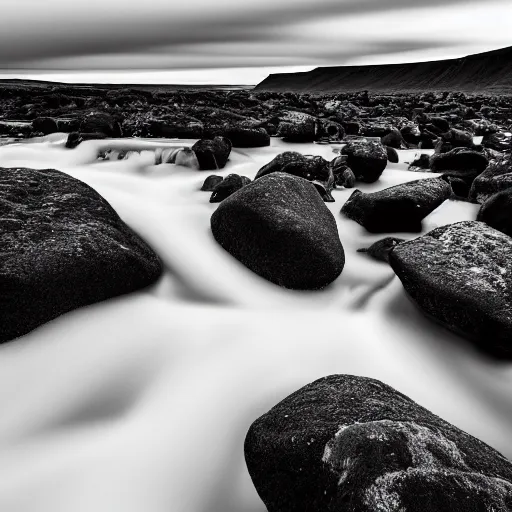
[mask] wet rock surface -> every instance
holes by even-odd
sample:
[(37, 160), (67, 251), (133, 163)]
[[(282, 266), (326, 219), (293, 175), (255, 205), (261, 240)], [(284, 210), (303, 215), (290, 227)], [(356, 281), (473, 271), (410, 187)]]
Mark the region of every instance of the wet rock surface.
[(491, 161), (487, 169), (474, 180), (470, 191), (469, 198), (479, 203), (483, 203), (491, 196), (497, 193), (508, 189), (512, 187), (512, 157), (509, 155), (496, 160)]
[(255, 273), (280, 286), (295, 289), (320, 289), (334, 281), (342, 272), (345, 260), (344, 251), (340, 241), (335, 220), (313, 185), (304, 179), (283, 173), (272, 173), (256, 180), (223, 201), (211, 217), (211, 228), (215, 239), (223, 248)]
[(512, 238), (480, 221), (466, 221), (438, 228), (421, 237), (398, 245), (390, 252), (389, 261), (411, 299), (425, 314), (444, 326), (470, 340), (481, 350), (493, 356), (511, 358), (512, 351)]
[(4, 342), (22, 335), (68, 311), (116, 296), (138, 290), (155, 282), (162, 271), (160, 260), (149, 246), (124, 223), (113, 209), (98, 193), (82, 182), (56, 170), (37, 170), (22, 168), (1, 168), (0, 177), (0, 341)]
[(378, 180), (387, 165), (388, 157), (385, 147), (380, 143), (372, 141), (360, 141), (356, 140), (348, 142), (343, 148), (341, 153), (348, 156), (347, 163), (354, 173), (357, 180), (367, 183), (372, 183)]
[(492, 448), (435, 415), (395, 389), (377, 380), (349, 375), (332, 375), (308, 384), (283, 400), (252, 424), (245, 439), (245, 458), (251, 478), (269, 512), (308, 511), (361, 512), (413, 510), (419, 512), (477, 512), (485, 510), (508, 511), (512, 500), (512, 464)]
[(250, 183), (250, 180), (237, 174), (230, 174), (215, 186), (215, 187), (210, 198), (210, 203), (218, 203), (222, 201), (234, 193), (238, 190)]
[(491, 196), (482, 204), (477, 216), (477, 220), (484, 222), (491, 227), (507, 235), (512, 237), (512, 188), (510, 188)]
[(362, 253), (367, 253), (371, 257), (378, 261), (389, 262), (389, 253), (396, 245), (405, 241), (405, 239), (394, 237), (386, 237), (374, 243), (368, 248), (361, 248), (356, 251)]
[(419, 232), (422, 228), (422, 220), (452, 195), (451, 186), (444, 180), (440, 178), (430, 178), (410, 182), (392, 187), (373, 193), (364, 193), (357, 189), (352, 194), (341, 209), (341, 213), (347, 217), (357, 222), (370, 232), (374, 233), (393, 232)]

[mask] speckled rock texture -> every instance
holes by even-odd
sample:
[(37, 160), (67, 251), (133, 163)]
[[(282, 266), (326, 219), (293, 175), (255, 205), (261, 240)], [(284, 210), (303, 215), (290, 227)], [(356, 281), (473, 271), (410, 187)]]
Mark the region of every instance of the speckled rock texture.
[(229, 253), (258, 275), (278, 285), (293, 289), (321, 289), (334, 281), (342, 272), (345, 261), (344, 251), (338, 235), (336, 221), (312, 183), (302, 178), (277, 172), (259, 178), (222, 201), (211, 217), (211, 227), (214, 238)]
[(512, 354), (512, 238), (478, 221), (465, 221), (435, 229), (420, 238), (397, 245), (390, 253), (389, 258), (391, 266), (411, 298), (424, 313), (447, 328), (473, 341), (480, 350), (497, 357), (510, 358)]
[(364, 193), (356, 189), (342, 207), (341, 213), (360, 224), (370, 232), (374, 233), (395, 232), (420, 232), (422, 228), (422, 220), (451, 196), (452, 190), (448, 182), (440, 178), (430, 178), (413, 181), (371, 193)]
[(380, 142), (360, 140), (349, 141), (347, 145), (342, 148), (342, 155), (348, 155), (347, 164), (354, 173), (357, 180), (368, 183), (372, 183), (378, 180), (387, 165), (388, 159), (386, 148)]
[(230, 174), (219, 183), (215, 187), (210, 198), (210, 203), (219, 203), (249, 183), (250, 183), (250, 180), (237, 174)]
[(331, 194), (334, 184), (334, 178), (333, 169), (330, 163), (321, 156), (309, 155), (304, 155), (298, 152), (291, 151), (287, 151), (277, 155), (272, 161), (262, 167), (256, 175), (255, 180), (272, 173), (279, 172), (285, 173), (306, 179), (311, 182), (320, 184), (323, 188), (321, 194), (325, 202), (335, 202)]
[(470, 191), (469, 198), (479, 203), (483, 203), (492, 195), (512, 187), (512, 157), (508, 156), (495, 160), (491, 161), (487, 169), (474, 180)]
[(307, 385), (286, 398), (252, 424), (245, 439), (245, 458), (249, 472), (258, 493), (270, 512), (510, 512), (512, 508), (512, 464), (494, 449), (438, 417), (391, 387), (373, 379), (348, 375), (331, 375)]
[(160, 260), (147, 244), (138, 237), (121, 219), (105, 199), (83, 182), (56, 170), (36, 170), (24, 168), (0, 168), (0, 343), (22, 335), (70, 310), (140, 289), (155, 282), (162, 272)]

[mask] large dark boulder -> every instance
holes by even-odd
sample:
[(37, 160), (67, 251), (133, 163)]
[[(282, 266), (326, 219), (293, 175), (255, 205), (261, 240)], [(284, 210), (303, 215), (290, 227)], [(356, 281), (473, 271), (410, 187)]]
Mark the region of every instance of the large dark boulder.
[(233, 147), (244, 148), (248, 148), (265, 147), (270, 145), (270, 136), (264, 128), (229, 127), (231, 128), (226, 129), (223, 134), (231, 141)]
[(456, 148), (446, 153), (437, 154), (433, 154), (430, 160), (430, 168), (432, 172), (439, 172), (455, 170), (460, 171), (466, 171), (470, 173), (474, 171), (481, 173), (486, 169), (489, 163), (488, 159), (483, 153), (465, 148)]
[(477, 220), (484, 222), (491, 227), (512, 237), (512, 188), (503, 191), (489, 197), (482, 205), (477, 216)]
[(211, 217), (211, 228), (216, 241), (227, 251), (255, 273), (276, 284), (290, 289), (320, 289), (334, 281), (342, 272), (345, 260), (343, 248), (339, 238), (335, 219), (323, 202), (313, 184), (299, 177), (277, 172), (259, 178), (224, 200)]
[(457, 512), (509, 511), (512, 501), (512, 464), (494, 449), (435, 415), (392, 387), (373, 379), (349, 375), (331, 375), (308, 384), (283, 400), (252, 424), (246, 436), (244, 448), (247, 468), (258, 493), (269, 512), (374, 512), (378, 511)]
[(59, 131), (57, 123), (53, 118), (47, 117), (38, 117), (32, 121), (32, 130), (35, 132), (41, 132), (45, 135), (51, 134)]
[(341, 154), (348, 155), (347, 164), (355, 174), (357, 180), (368, 183), (372, 183), (378, 180), (387, 165), (388, 159), (387, 152), (384, 146), (379, 142), (363, 140), (353, 140), (343, 147)]
[(119, 217), (109, 203), (90, 187), (78, 180), (56, 170), (37, 170), (21, 168), (1, 168), (0, 173), (0, 341), (4, 342), (22, 335), (70, 310), (140, 289), (156, 281), (162, 270), (158, 257)]
[(321, 156), (307, 155), (292, 151), (288, 151), (278, 155), (271, 161), (260, 169), (254, 179), (258, 179), (269, 174), (277, 172), (282, 172), (303, 178), (321, 186), (321, 195), (325, 202), (334, 202), (331, 192), (334, 186), (334, 178), (333, 169), (330, 163)]
[(485, 202), (489, 197), (497, 193), (512, 187), (512, 157), (508, 156), (500, 159), (491, 161), (487, 169), (476, 178), (473, 182), (469, 196), (471, 200), (481, 203)]
[(497, 356), (511, 357), (512, 351), (512, 238), (478, 221), (466, 221), (438, 228), (417, 239), (397, 245), (390, 253), (390, 263), (396, 274), (402, 282), (407, 293), (423, 312), (447, 328), (471, 340), (482, 350)]
[(231, 141), (225, 137), (221, 136), (217, 136), (212, 139), (202, 139), (196, 142), (191, 148), (194, 152), (198, 161), (200, 170), (215, 170), (224, 168), (229, 158), (232, 147)]
[(120, 123), (111, 115), (103, 112), (92, 112), (82, 118), (79, 131), (85, 133), (102, 133), (107, 137), (122, 137), (122, 131)]
[(410, 182), (381, 190), (373, 193), (364, 193), (357, 189), (352, 194), (341, 209), (341, 213), (360, 224), (370, 232), (374, 233), (395, 232), (420, 232), (422, 228), (422, 220), (452, 195), (451, 186), (442, 178), (430, 178)]

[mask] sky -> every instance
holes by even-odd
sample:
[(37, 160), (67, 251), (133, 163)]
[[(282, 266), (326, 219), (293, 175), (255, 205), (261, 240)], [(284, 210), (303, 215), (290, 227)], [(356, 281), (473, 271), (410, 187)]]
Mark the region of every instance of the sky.
[(0, 19), (0, 78), (25, 78), (71, 82), (216, 84), (256, 84), (271, 73), (309, 70), (319, 66), (357, 65), (423, 61), (459, 57), (512, 45), (512, 32), (509, 28), (512, 15), (512, 0), (165, 0), (91, 0), (76, 2), (72, 0), (1, 0), (2, 12)]

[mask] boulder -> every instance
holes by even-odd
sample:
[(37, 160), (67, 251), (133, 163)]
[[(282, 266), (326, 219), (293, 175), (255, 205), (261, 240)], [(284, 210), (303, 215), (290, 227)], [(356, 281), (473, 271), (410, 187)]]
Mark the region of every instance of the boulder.
[(399, 156), (397, 151), (393, 147), (387, 146), (386, 145), (386, 150), (388, 161), (392, 163), (399, 163)]
[(414, 181), (391, 187), (372, 193), (364, 193), (357, 189), (352, 194), (341, 209), (341, 213), (360, 224), (371, 233), (398, 232), (420, 232), (422, 228), (422, 220), (451, 196), (452, 191), (450, 185), (442, 178), (428, 178)]
[(32, 130), (35, 132), (41, 132), (45, 135), (51, 134), (59, 131), (57, 123), (53, 118), (47, 117), (38, 117), (32, 121)]
[(282, 116), (279, 125), (278, 124), (277, 136), (281, 137), (290, 142), (311, 142), (315, 140), (316, 134), (316, 119), (311, 115), (299, 112), (289, 111)]
[(207, 191), (212, 192), (218, 184), (222, 182), (223, 181), (223, 177), (215, 175), (209, 175), (205, 180), (200, 190), (203, 191)]
[(397, 129), (393, 128), (389, 133), (382, 137), (381, 136), (381, 141), (383, 145), (396, 149), (401, 149), (402, 145), (403, 139), (401, 132)]
[(477, 216), (477, 220), (484, 222), (491, 227), (511, 237), (512, 237), (512, 187), (489, 197), (481, 206)]
[(512, 156), (507, 156), (496, 160), (492, 160), (486, 170), (474, 179), (469, 195), (470, 199), (479, 203), (483, 203), (491, 196), (497, 193), (512, 187)]
[(148, 131), (148, 135), (152, 137), (163, 138), (174, 138), (199, 139), (203, 137), (204, 127), (202, 123), (195, 121), (182, 121), (176, 120), (175, 122), (169, 121), (151, 120), (147, 129)]
[(345, 260), (343, 247), (340, 241), (335, 220), (313, 185), (305, 179), (279, 172), (275, 172), (257, 179), (223, 201), (211, 217), (211, 227), (214, 238), (229, 253), (258, 275), (280, 286), (293, 289), (320, 289), (334, 281), (342, 272)]
[(475, 170), (479, 174), (483, 172), (487, 167), (489, 163), (488, 159), (483, 153), (465, 148), (456, 148), (446, 153), (432, 155), (430, 159), (430, 170), (433, 172), (439, 172), (455, 170), (458, 171), (468, 171), (468, 174)]
[(357, 180), (368, 183), (372, 183), (378, 180), (387, 165), (388, 160), (386, 150), (380, 142), (368, 141), (364, 140), (355, 140), (349, 141), (347, 145), (343, 147), (341, 154), (348, 155), (347, 163), (354, 173)]
[(122, 137), (122, 130), (119, 122), (111, 115), (103, 112), (92, 112), (82, 118), (79, 131), (85, 133), (102, 133), (107, 137)]
[(397, 245), (390, 253), (390, 264), (402, 283), (405, 290), (421, 311), (445, 327), (472, 341), (479, 349), (495, 356), (511, 358), (512, 352), (512, 278), (512, 238), (480, 221), (466, 221), (438, 228), (417, 239)]
[(219, 183), (215, 187), (210, 198), (210, 203), (218, 203), (222, 201), (247, 184), (248, 184), (243, 178), (237, 174), (230, 174)]
[(194, 152), (198, 161), (200, 170), (214, 170), (224, 168), (229, 158), (232, 147), (230, 140), (222, 136), (217, 136), (212, 139), (202, 139), (196, 142), (191, 148)]
[(233, 147), (246, 148), (265, 147), (270, 145), (270, 136), (264, 128), (231, 127), (222, 133), (231, 141)]
[(509, 511), (512, 495), (512, 464), (493, 448), (433, 414), (400, 392), (377, 380), (351, 375), (332, 375), (312, 382), (284, 399), (252, 424), (245, 438), (244, 451), (248, 470), (257, 491), (269, 512), (378, 512), (452, 512)]
[(158, 256), (120, 218), (108, 202), (86, 184), (66, 174), (52, 169), (38, 170), (22, 168), (2, 168), (0, 174), (0, 341), (4, 342), (25, 334), (39, 326), (71, 310), (116, 296), (132, 292), (154, 283), (163, 271)]
[(332, 167), (329, 162), (320, 156), (304, 155), (298, 152), (288, 151), (278, 155), (270, 162), (262, 167), (256, 175), (255, 180), (275, 172), (281, 172), (306, 179), (321, 186), (320, 192), (325, 202), (334, 202), (331, 192), (334, 186), (334, 177)]

